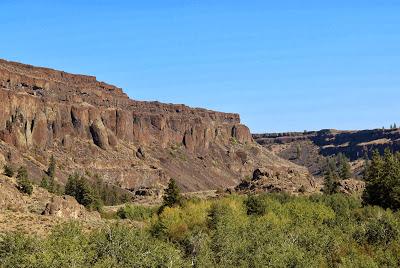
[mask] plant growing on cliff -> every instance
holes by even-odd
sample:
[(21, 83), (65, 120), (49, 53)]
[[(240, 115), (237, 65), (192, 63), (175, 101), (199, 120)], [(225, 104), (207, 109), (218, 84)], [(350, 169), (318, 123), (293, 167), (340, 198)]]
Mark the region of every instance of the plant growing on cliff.
[(47, 176), (48, 174), (49, 178), (53, 179), (55, 178), (56, 166), (56, 162), (54, 156), (52, 155), (50, 159), (49, 166), (47, 172)]
[(30, 195), (33, 193), (33, 187), (31, 182), (28, 178), (28, 173), (26, 168), (21, 166), (18, 170), (17, 173), (17, 187), (20, 192)]
[(10, 178), (14, 176), (14, 171), (13, 167), (8, 165), (4, 165), (3, 170), (4, 168), (3, 174), (8, 177), (10, 177)]

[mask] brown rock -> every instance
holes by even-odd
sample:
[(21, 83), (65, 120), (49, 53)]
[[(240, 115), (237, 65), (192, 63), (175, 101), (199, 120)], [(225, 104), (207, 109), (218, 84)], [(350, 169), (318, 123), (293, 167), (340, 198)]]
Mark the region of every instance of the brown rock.
[(86, 210), (84, 206), (78, 204), (74, 198), (69, 196), (64, 196), (62, 197), (56, 196), (52, 198), (51, 202), (47, 204), (45, 209), (42, 214), (48, 216), (54, 216), (59, 218), (68, 219), (81, 219), (96, 218), (100, 218), (100, 216), (97, 212), (91, 213)]
[[(76, 75), (54, 70), (0, 60), (0, 140), (3, 141), (0, 152), (4, 153), (11, 151), (27, 164), (32, 172), (32, 178), (39, 182), (47, 164), (48, 155), (53, 154), (60, 163), (59, 181), (65, 182), (68, 175), (76, 171), (89, 171), (94, 174), (99, 174), (110, 183), (121, 188), (132, 189), (165, 185), (170, 178), (175, 178), (183, 191), (193, 191), (232, 187), (238, 184), (241, 178), (249, 175), (258, 167), (271, 166), (292, 168), (292, 164), (277, 157), (253, 142), (249, 129), (240, 123), (239, 114), (224, 113), (178, 105), (130, 100), (120, 88), (97, 81), (94, 76)], [(294, 176), (286, 172), (281, 177)], [(135, 153), (136, 148), (141, 148), (141, 152)], [(154, 161), (139, 161), (144, 158)], [(202, 155), (202, 160), (196, 157)]]
[(360, 194), (364, 191), (365, 187), (365, 182), (364, 182), (360, 180), (350, 179), (346, 179), (348, 180), (341, 180), (339, 183), (339, 191), (345, 194), (351, 195), (356, 194)]

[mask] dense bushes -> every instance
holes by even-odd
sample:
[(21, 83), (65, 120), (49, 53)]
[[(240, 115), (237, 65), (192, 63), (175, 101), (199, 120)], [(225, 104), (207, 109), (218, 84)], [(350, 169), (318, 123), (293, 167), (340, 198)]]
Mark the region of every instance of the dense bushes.
[(65, 194), (74, 197), (81, 204), (88, 208), (100, 211), (103, 205), (115, 205), (127, 202), (129, 201), (129, 196), (125, 193), (118, 193), (114, 187), (107, 184), (102, 181), (100, 177), (96, 176), (90, 180), (84, 176), (77, 173), (69, 176), (68, 180), (65, 187)]
[(57, 227), (49, 237), (42, 239), (33, 238), (19, 234), (6, 234), (0, 238), (0, 267), (10, 267), (14, 268), (31, 267), (49, 268), (60, 267), (102, 267), (107, 268), (116, 267), (183, 267), (183, 261), (182, 256), (179, 250), (169, 243), (154, 239), (145, 232), (138, 230), (122, 226), (114, 226), (89, 233), (82, 232), (81, 228), (75, 224), (68, 224)]
[(157, 210), (157, 208), (137, 205), (127, 205), (117, 211), (117, 216), (121, 219), (127, 219), (139, 221), (144, 221), (150, 219), (154, 214)]
[(212, 200), (183, 200), (179, 206), (166, 207), (158, 216), (156, 209), (136, 206), (127, 206), (118, 213), (121, 217), (143, 222), (143, 228), (128, 227), (129, 222), (89, 232), (82, 232), (77, 225), (71, 224), (55, 229), (50, 236), (40, 239), (14, 234), (8, 234), (0, 238), (0, 267), (308, 267), (400, 267), (400, 215), (389, 210), (371, 206), (362, 207), (359, 200), (339, 194), (307, 197), (296, 197), (278, 194), (257, 195), (246, 197), (233, 195), (228, 197)]

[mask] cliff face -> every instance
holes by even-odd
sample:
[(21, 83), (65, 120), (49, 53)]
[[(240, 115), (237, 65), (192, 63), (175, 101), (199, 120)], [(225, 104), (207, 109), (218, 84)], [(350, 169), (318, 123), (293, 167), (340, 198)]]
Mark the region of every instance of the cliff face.
[(68, 135), (88, 139), (92, 139), (95, 144), (104, 149), (117, 146), (118, 140), (148, 144), (158, 142), (164, 147), (171, 143), (179, 143), (183, 142), (186, 148), (193, 152), (207, 150), (210, 144), (221, 134), (225, 140), (231, 136), (242, 142), (251, 142), (251, 136), (248, 129), (240, 123), (239, 115), (214, 112), (201, 109), (192, 109), (182, 105), (170, 105), (153, 102), (141, 102), (130, 100), (119, 88), (96, 81), (96, 77), (66, 74), (62, 72), (47, 69), (0, 61), (0, 83), (2, 87), (0, 98), (2, 107), (0, 114), (0, 120), (1, 138), (8, 143), (13, 145), (20, 149), (36, 147), (43, 150), (56, 142), (64, 141)]
[(97, 81), (95, 77), (69, 74), (64, 72), (0, 60), (0, 151), (8, 161), (27, 164), (33, 171), (33, 176), (38, 178), (42, 176), (50, 155), (54, 155), (59, 163), (59, 178), (62, 182), (69, 173), (77, 170), (100, 174), (111, 183), (127, 189), (136, 189), (140, 187), (154, 187), (165, 184), (170, 178), (175, 178), (184, 190), (191, 191), (231, 186), (250, 173), (258, 166), (270, 163), (274, 158), (277, 166), (291, 165), (286, 162), (271, 155), (253, 142), (249, 129), (240, 123), (239, 115), (192, 108), (182, 105), (175, 105), (131, 100), (120, 88)]
[(261, 134), (256, 134), (252, 136), (259, 144), (275, 152), (281, 157), (291, 161), (299, 165), (306, 166), (312, 174), (318, 176), (323, 174), (323, 170), (326, 163), (326, 157), (333, 156), (341, 153), (347, 156), (351, 161), (355, 162), (355, 168), (356, 174), (360, 172), (363, 167), (356, 164), (359, 160), (363, 160), (367, 154), (370, 158), (373, 151), (377, 150), (382, 154), (387, 147), (394, 152), (400, 150), (400, 129), (375, 129), (373, 130), (345, 131), (333, 130), (325, 130), (302, 133)]

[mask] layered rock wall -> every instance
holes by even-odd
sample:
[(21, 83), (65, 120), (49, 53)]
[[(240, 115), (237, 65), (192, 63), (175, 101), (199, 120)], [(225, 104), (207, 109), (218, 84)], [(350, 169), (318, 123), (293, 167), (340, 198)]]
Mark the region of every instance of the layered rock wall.
[(69, 74), (44, 68), (37, 68), (25, 65), (0, 61), (0, 104), (2, 108), (0, 112), (0, 139), (21, 149), (35, 147), (43, 149), (63, 141), (69, 136), (75, 136), (85, 139), (91, 139), (98, 146), (103, 149), (109, 149), (113, 147), (121, 140), (128, 142), (138, 142), (142, 144), (160, 143), (164, 147), (171, 143), (183, 143), (188, 150), (194, 152), (207, 150), (210, 143), (215, 142), (220, 137), (219, 141), (228, 142), (231, 137), (243, 142), (251, 142), (252, 138), (248, 128), (240, 124), (240, 115), (214, 112), (202, 109), (194, 109), (181, 105), (171, 105), (154, 102), (142, 102), (130, 100), (119, 88), (97, 81), (95, 77)]

